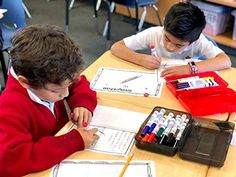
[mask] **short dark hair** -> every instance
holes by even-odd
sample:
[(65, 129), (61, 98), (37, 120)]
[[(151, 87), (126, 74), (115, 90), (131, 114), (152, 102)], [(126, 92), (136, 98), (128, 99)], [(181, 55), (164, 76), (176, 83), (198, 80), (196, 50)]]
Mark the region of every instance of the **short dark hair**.
[(72, 81), (74, 80), (76, 75), (82, 70), (83, 66), (83, 61), (79, 46), (66, 34), (62, 28), (52, 25), (38, 25), (29, 26), (16, 32), (12, 40), (12, 47), (10, 51), (10, 55), (12, 60), (12, 65), (14, 70), (17, 75), (22, 75), (28, 79), (30, 86), (36, 89), (44, 87), (47, 83), (59, 84), (68, 79)]
[(191, 43), (197, 40), (202, 32), (206, 24), (206, 22), (204, 14), (198, 7), (193, 5), (193, 4), (186, 2), (185, 3), (181, 2), (172, 6), (165, 17), (164, 24), (164, 30), (168, 32), (174, 36), (182, 41), (186, 41)]

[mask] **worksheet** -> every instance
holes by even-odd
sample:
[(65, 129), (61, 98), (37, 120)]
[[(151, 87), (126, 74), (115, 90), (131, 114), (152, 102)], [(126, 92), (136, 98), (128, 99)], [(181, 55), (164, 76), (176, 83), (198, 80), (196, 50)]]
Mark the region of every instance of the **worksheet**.
[(90, 85), (91, 89), (102, 92), (109, 92), (119, 94), (125, 94), (132, 95), (141, 96), (160, 97), (163, 85), (163, 81), (164, 79), (160, 77), (160, 71), (158, 70), (153, 71), (131, 70), (120, 69), (112, 68), (107, 68), (103, 67), (98, 70), (98, 71), (95, 76)]
[[(89, 150), (101, 153), (116, 155), (121, 156), (126, 156), (128, 155), (133, 144), (135, 135), (138, 131), (140, 127), (148, 115), (146, 114), (125, 110), (111, 107), (98, 105), (95, 110), (93, 116), (92, 121), (88, 127), (88, 129), (94, 128), (98, 128), (97, 134), (99, 135), (100, 139), (87, 149)], [(68, 131), (76, 127), (76, 125), (72, 125)]]
[[(83, 177), (118, 177), (122, 170), (125, 165), (126, 161), (98, 160), (65, 160), (60, 163), (54, 166), (51, 172), (50, 177)], [(147, 161), (142, 160), (138, 161), (131, 161), (131, 162), (125, 172), (123, 177), (156, 177), (155, 170), (155, 162), (153, 161)]]
[(161, 72), (165, 69), (169, 67), (176, 66), (186, 65), (191, 61), (198, 62), (201, 60), (195, 59), (171, 59), (163, 58), (163, 61), (162, 59), (161, 64), (159, 68), (159, 72)]

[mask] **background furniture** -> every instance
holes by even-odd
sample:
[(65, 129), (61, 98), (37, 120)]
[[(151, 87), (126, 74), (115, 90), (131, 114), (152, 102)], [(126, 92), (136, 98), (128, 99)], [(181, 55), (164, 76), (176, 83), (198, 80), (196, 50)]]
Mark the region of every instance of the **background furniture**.
[[(0, 7), (0, 8), (5, 9), (7, 9), (7, 12), (4, 13), (4, 17), (1, 19), (0, 20), (0, 27), (2, 30), (2, 34), (4, 42), (3, 41), (3, 46), (2, 50), (7, 52), (7, 51), (11, 46), (11, 39), (13, 35), (18, 29), (23, 28), (26, 26), (25, 15), (24, 9), (22, 5), (23, 4), (22, 0), (2, 0), (2, 4)], [(1, 64), (2, 64), (4, 79), (6, 83), (7, 77), (7, 69), (8, 63), (7, 65), (5, 61), (3, 56), (3, 59), (1, 56)]]
[[(232, 31), (229, 31), (222, 34), (215, 36), (209, 36), (213, 39), (218, 43), (229, 47), (236, 48), (236, 40), (233, 40), (232, 37)], [(164, 19), (165, 15), (171, 6), (175, 3), (177, 3), (181, 1), (182, 0), (172, 0), (166, 1), (162, 0), (156, 3), (156, 5), (160, 8), (159, 10), (161, 19)], [(220, 4), (226, 6), (234, 8), (236, 8), (236, 3), (235, 1), (227, 0), (205, 0), (216, 4)], [(159, 25), (154, 19), (155, 19), (155, 14), (151, 13), (150, 9), (146, 9), (149, 11), (147, 12), (150, 12), (145, 21), (149, 23)], [(129, 16), (128, 15), (126, 11), (126, 7), (125, 7), (122, 5), (117, 5), (116, 12), (125, 15)], [(132, 17), (135, 17), (134, 12), (130, 14), (132, 14)]]
[[(146, 17), (147, 11), (147, 9), (145, 8), (149, 6), (153, 8), (160, 25), (162, 25), (161, 19), (160, 18), (159, 11), (156, 5), (155, 4), (159, 1), (157, 0), (93, 0), (95, 1), (94, 6), (94, 12), (96, 20), (97, 20), (98, 16), (98, 13), (100, 5), (103, 1), (106, 5), (107, 13), (107, 21), (106, 21), (103, 33), (103, 36), (106, 36), (108, 41), (109, 39), (110, 41), (111, 22), (111, 14), (114, 10), (116, 4), (120, 4), (125, 6), (130, 17), (131, 17), (131, 14), (129, 8), (131, 8), (135, 9), (136, 30), (137, 32), (142, 30), (142, 28), (144, 21)], [(139, 22), (139, 8), (142, 7), (143, 9)]]

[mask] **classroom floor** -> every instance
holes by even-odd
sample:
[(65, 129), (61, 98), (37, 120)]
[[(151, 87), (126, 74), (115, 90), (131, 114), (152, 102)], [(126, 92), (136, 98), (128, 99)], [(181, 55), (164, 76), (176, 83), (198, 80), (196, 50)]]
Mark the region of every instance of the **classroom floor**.
[[(96, 28), (95, 18), (93, 16), (94, 13), (93, 8), (93, 0), (75, 0), (74, 6), (70, 11), (69, 31), (68, 32), (73, 39), (78, 42), (82, 50), (83, 55), (85, 62), (85, 68), (92, 63), (101, 55), (110, 48), (113, 43), (125, 37), (136, 33), (135, 28), (134, 21), (126, 17), (116, 14), (112, 14), (111, 32), (111, 39), (109, 42), (101, 35), (107, 14), (104, 8), (104, 4), (102, 4), (99, 13), (99, 33), (97, 33)], [(27, 18), (27, 25), (36, 24), (54, 24), (65, 28), (65, 0), (39, 0), (35, 1), (29, 0), (24, 0), (24, 2), (29, 11), (32, 16), (32, 19)], [(235, 68), (236, 66), (236, 50), (225, 46), (220, 46), (229, 54), (232, 61)], [(0, 84), (4, 86), (2, 76), (1, 75), (0, 78)], [(147, 28), (151, 25), (146, 24)]]

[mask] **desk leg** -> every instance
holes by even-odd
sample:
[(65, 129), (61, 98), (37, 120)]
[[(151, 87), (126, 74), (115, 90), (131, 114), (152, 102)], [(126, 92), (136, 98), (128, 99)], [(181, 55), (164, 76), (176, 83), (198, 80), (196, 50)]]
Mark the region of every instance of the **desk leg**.
[(7, 71), (6, 64), (4, 58), (3, 51), (0, 52), (0, 57), (2, 70), (4, 81), (6, 85), (7, 79)]
[(68, 34), (69, 28), (69, 1), (71, 0), (66, 0), (65, 14), (65, 30)]

